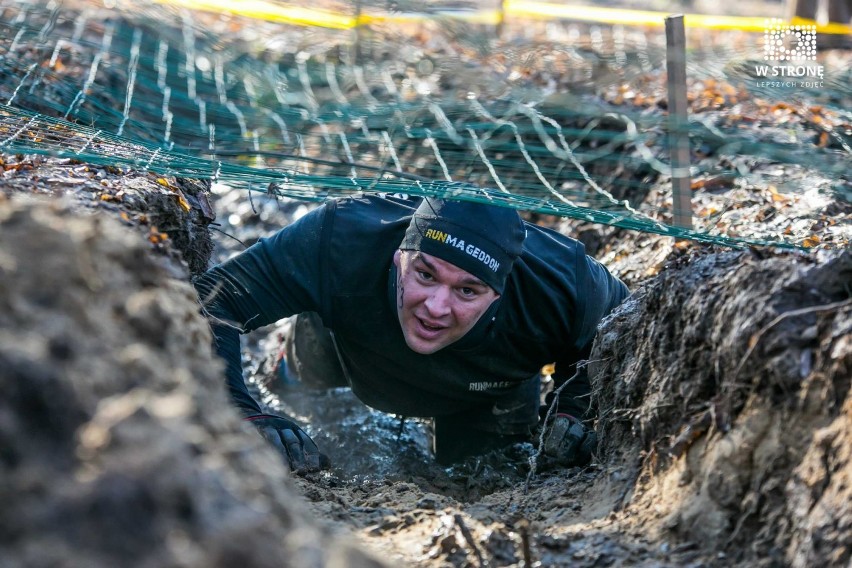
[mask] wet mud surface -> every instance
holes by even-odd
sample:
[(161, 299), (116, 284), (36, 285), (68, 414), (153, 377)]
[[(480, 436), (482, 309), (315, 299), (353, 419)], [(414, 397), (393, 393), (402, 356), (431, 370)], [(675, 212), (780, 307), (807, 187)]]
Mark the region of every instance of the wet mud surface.
[[(610, 565), (723, 566), (775, 562), (785, 565), (843, 564), (851, 555), (843, 536), (852, 521), (847, 511), (849, 463), (843, 440), (849, 436), (852, 298), (845, 283), (852, 274), (852, 256), (847, 252), (809, 256), (799, 253), (746, 252), (672, 249), (659, 275), (644, 282), (627, 302), (603, 324), (591, 363), (602, 444), (596, 461), (586, 469), (560, 470), (539, 461), (535, 475), (528, 474), (536, 448), (527, 443), (446, 469), (436, 465), (428, 453), (429, 423), (409, 423), (400, 429), (399, 419), (369, 410), (344, 389), (320, 391), (282, 385), (279, 376), (256, 374), (259, 396), (273, 409), (300, 417), (322, 449), (332, 455), (332, 472), (296, 480), (316, 514), (357, 533), (369, 549), (416, 566)], [(275, 332), (263, 344), (268, 361), (276, 358)]]
[[(415, 566), (634, 565), (661, 566), (750, 566), (760, 562), (800, 565), (841, 565), (849, 559), (848, 533), (850, 408), (849, 397), (850, 356), (849, 252), (781, 253), (764, 250), (740, 252), (658, 243), (665, 253), (653, 275), (643, 277), (632, 298), (604, 323), (594, 355), (601, 452), (589, 468), (563, 470), (538, 460), (536, 475), (528, 476), (534, 445), (524, 444), (449, 468), (437, 466), (429, 451), (429, 423), (372, 412), (344, 389), (318, 391), (284, 383), (275, 371), (285, 324), (248, 336), (246, 368), (259, 398), (273, 410), (284, 412), (302, 422), (333, 462), (330, 472), (292, 478), (278, 459), (238, 470), (234, 484), (257, 484), (250, 470), (271, 471), (303, 497), (295, 516), (320, 520), (332, 534), (354, 538), (370, 553), (389, 562)], [(187, 280), (190, 268), (169, 236), (151, 239), (152, 229), (124, 199), (123, 187), (168, 192), (166, 200), (141, 194), (145, 203), (170, 204), (171, 212), (148, 206), (147, 216), (187, 213), (173, 190), (136, 171), (83, 172), (82, 165), (19, 157), (33, 166), (12, 171), (0, 207), (13, 210), (23, 193), (70, 200), (61, 216), (96, 227), (105, 216), (143, 241), (115, 260), (108, 256), (92, 273), (109, 289), (129, 290), (106, 276), (147, 257), (172, 279), (143, 280), (152, 289), (172, 290), (169, 280)], [(169, 333), (183, 333), (183, 325), (164, 324), (162, 310), (144, 302), (116, 312), (102, 332), (114, 337), (143, 333), (154, 351), (172, 343)], [(33, 176), (76, 168), (110, 195), (122, 195), (112, 202), (73, 183), (32, 183)], [(32, 341), (60, 357), (78, 334), (76, 324), (56, 331), (35, 330)], [(111, 392), (126, 392), (147, 382), (113, 383), (118, 372), (98, 365), (92, 372), (104, 386), (90, 394), (91, 406)], [(49, 303), (44, 315), (71, 313), (97, 329), (102, 322), (84, 302), (79, 308)], [(227, 443), (240, 455), (264, 449), (252, 431)], [(71, 538), (52, 525), (26, 525), (14, 542), (28, 542), (27, 531), (57, 532), (58, 539)], [(220, 220), (235, 221), (236, 200), (224, 205), (209, 195)], [(294, 497), (265, 492), (259, 501), (286, 508)], [(223, 237), (215, 254), (224, 258), (243, 246)], [(34, 355), (56, 370), (61, 384), (67, 364), (46, 355)], [(53, 466), (65, 472), (81, 467), (73, 450), (67, 461)], [(38, 292), (35, 286), (5, 290), (8, 299)], [(301, 204), (254, 203), (292, 214)], [(193, 389), (218, 391), (215, 379), (207, 378)], [(112, 347), (106, 343), (87, 357), (98, 362)], [(175, 298), (187, 313), (195, 310), (190, 296)], [(71, 274), (69, 267), (45, 265), (50, 274)], [(200, 235), (211, 229), (200, 213), (195, 222)], [(70, 427), (81, 436), (87, 411)], [(89, 286), (65, 277), (56, 287)], [(27, 228), (28, 239), (38, 242), (40, 227)], [(639, 235), (621, 244), (626, 250), (647, 237)], [(133, 442), (146, 447), (160, 435), (146, 436)], [(115, 236), (89, 240), (111, 240), (119, 250), (127, 246)], [(249, 212), (244, 227), (249, 234), (255, 212)], [(154, 498), (153, 510), (171, 506)], [(53, 258), (49, 246), (43, 253), (21, 253)], [(21, 458), (5, 462), (16, 472)], [(47, 492), (45, 504), (63, 498)], [(185, 355), (203, 347), (179, 347)], [(294, 534), (282, 525), (274, 534)], [(50, 406), (30, 409), (38, 416)], [(6, 483), (7, 496), (19, 491)], [(2, 250), (14, 250), (15, 237)], [(166, 459), (155, 451), (151, 460)]]
[[(698, 226), (750, 237), (786, 236), (810, 250), (781, 253), (768, 249), (733, 251), (545, 216), (530, 218), (578, 238), (636, 292), (602, 327), (593, 357), (600, 452), (589, 468), (558, 469), (537, 456), (534, 444), (522, 444), (445, 469), (430, 456), (430, 423), (373, 412), (345, 389), (315, 390), (288, 383), (277, 373), (283, 324), (253, 333), (246, 341), (246, 368), (257, 397), (271, 410), (287, 413), (304, 425), (333, 463), (330, 471), (296, 478), (254, 432), (240, 423), (224, 397), (207, 333), (185, 280), (212, 262), (219, 262), (302, 215), (315, 205), (231, 191), (221, 185), (45, 157), (3, 154), (0, 166), (0, 377), (5, 395), (0, 405), (0, 526), (0, 566), (346, 566), (401, 565), (434, 568), (446, 566), (844, 566), (850, 562), (852, 482), (852, 346), (850, 206), (835, 190), (849, 187), (848, 175), (833, 179), (798, 165), (736, 159), (711, 153), (699, 157), (706, 172), (693, 186)], [(727, 85), (691, 83), (693, 111), (755, 125), (756, 134), (777, 135), (776, 120), (816, 147), (824, 142), (817, 124), (839, 118), (734, 98)], [(642, 195), (622, 194), (635, 205), (665, 203), (669, 181), (653, 172), (621, 168), (612, 178), (645, 183)], [(659, 100), (616, 90), (599, 96), (609, 103), (653, 107)], [(53, 201), (52, 206), (21, 199), (23, 194)], [(410, 149), (413, 164), (423, 149)]]

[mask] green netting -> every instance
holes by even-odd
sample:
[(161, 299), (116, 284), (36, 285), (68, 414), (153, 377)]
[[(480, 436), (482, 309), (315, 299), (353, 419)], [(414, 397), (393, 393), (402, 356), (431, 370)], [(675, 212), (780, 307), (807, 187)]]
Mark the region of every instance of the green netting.
[[(0, 151), (44, 153), (111, 165), (126, 165), (163, 174), (216, 180), (232, 187), (303, 199), (319, 200), (360, 191), (408, 193), (493, 201), (507, 206), (695, 240), (736, 246), (748, 243), (788, 246), (777, 239), (745, 239), (669, 226), (671, 204), (643, 202), (650, 188), (669, 177), (664, 108), (657, 104), (619, 104), (617, 98), (631, 89), (661, 100), (659, 70), (664, 68), (665, 50), (659, 33), (619, 27), (565, 25), (495, 43), (492, 28), (439, 22), (441, 33), (413, 45), (406, 34), (388, 29), (335, 32), (229, 20), (142, 2), (131, 12), (93, 8), (77, 12), (58, 5), (4, 1), (0, 33)], [(692, 145), (704, 152), (800, 165), (829, 179), (841, 179), (849, 174), (851, 132), (827, 127), (828, 144), (804, 143), (792, 128), (745, 129), (714, 111), (693, 115), (689, 127)], [(744, 78), (760, 51), (753, 38), (733, 34), (689, 47), (689, 76)], [(849, 122), (850, 70), (828, 77), (822, 89), (767, 89), (761, 96), (811, 105), (814, 100)], [(717, 164), (695, 164), (693, 174), (719, 174)], [(619, 91), (614, 98), (597, 96), (608, 87)], [(732, 166), (726, 173), (735, 178), (746, 174)]]

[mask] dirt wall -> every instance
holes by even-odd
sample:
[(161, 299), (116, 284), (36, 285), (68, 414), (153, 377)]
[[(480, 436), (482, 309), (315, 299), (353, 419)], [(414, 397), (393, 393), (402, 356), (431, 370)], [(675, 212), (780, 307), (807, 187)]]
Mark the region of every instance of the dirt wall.
[(380, 565), (308, 518), (281, 459), (232, 411), (221, 384), (220, 365), (211, 355), (208, 325), (199, 315), (191, 286), (170, 278), (142, 237), (103, 215), (76, 215), (70, 207), (27, 200), (0, 200), (0, 416), (0, 567), (97, 566), (376, 566)]
[(750, 251), (684, 255), (672, 260), (660, 276), (639, 290), (618, 313), (604, 323), (592, 358), (601, 420), (602, 460), (608, 467), (625, 466), (632, 479), (618, 508), (626, 524), (641, 524), (652, 533), (716, 553), (721, 564), (845, 565), (852, 556), (848, 536), (852, 531), (852, 492), (849, 441), (852, 436), (852, 348), (852, 301), (848, 282), (852, 282), (852, 253), (818, 257)]

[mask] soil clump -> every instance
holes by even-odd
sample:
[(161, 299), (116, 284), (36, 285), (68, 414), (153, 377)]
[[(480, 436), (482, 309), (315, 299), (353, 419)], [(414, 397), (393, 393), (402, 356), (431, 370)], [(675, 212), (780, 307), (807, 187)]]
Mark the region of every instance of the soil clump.
[(380, 564), (310, 520), (294, 490), (282, 460), (235, 414), (221, 384), (221, 364), (211, 355), (209, 327), (199, 313), (194, 291), (186, 282), (170, 277), (144, 240), (105, 215), (81, 215), (66, 205), (19, 199), (0, 201), (0, 379), (4, 395), (0, 404), (0, 527), (0, 566), (282, 566), (376, 566)]
[(852, 255), (847, 251), (823, 259), (752, 251), (684, 255), (671, 261), (662, 274), (635, 293), (620, 310), (603, 324), (592, 358), (597, 387), (595, 399), (600, 411), (601, 461), (611, 467), (621, 466), (628, 477), (635, 480), (617, 506), (626, 522), (635, 519), (647, 529), (726, 554), (726, 562), (778, 562), (792, 566), (843, 565), (851, 559), (848, 535), (852, 526), (848, 438), (852, 435), (850, 380), (852, 376), (852, 299), (847, 283), (852, 281)]

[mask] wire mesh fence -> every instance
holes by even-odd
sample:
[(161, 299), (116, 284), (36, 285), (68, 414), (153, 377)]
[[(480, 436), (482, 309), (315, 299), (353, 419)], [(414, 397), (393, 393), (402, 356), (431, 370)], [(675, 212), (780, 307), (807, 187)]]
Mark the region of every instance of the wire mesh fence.
[[(71, 5), (3, 0), (0, 5), (0, 151), (43, 153), (185, 177), (212, 179), (235, 188), (316, 201), (360, 191), (438, 195), (487, 200), (514, 207), (638, 230), (736, 246), (744, 243), (791, 245), (782, 235), (756, 230), (750, 239), (728, 234), (709, 223), (690, 231), (671, 227), (671, 203), (644, 200), (650, 189), (665, 183), (671, 174), (665, 140), (664, 37), (655, 29), (545, 21), (514, 26), (497, 37), (494, 26), (437, 18), (405, 26), (377, 24), (354, 31), (293, 26), (193, 11), (174, 5), (141, 2), (128, 9), (83, 3)], [(761, 48), (754, 33), (702, 31), (691, 36), (687, 69), (693, 83), (689, 131), (694, 154), (693, 177), (752, 183), (741, 159), (800, 166), (828, 180), (825, 191), (847, 201), (852, 122), (849, 67), (830, 70), (819, 87), (760, 87), (753, 74)], [(805, 181), (781, 189), (793, 192), (808, 190)], [(777, 114), (786, 110), (790, 116), (778, 127)]]

